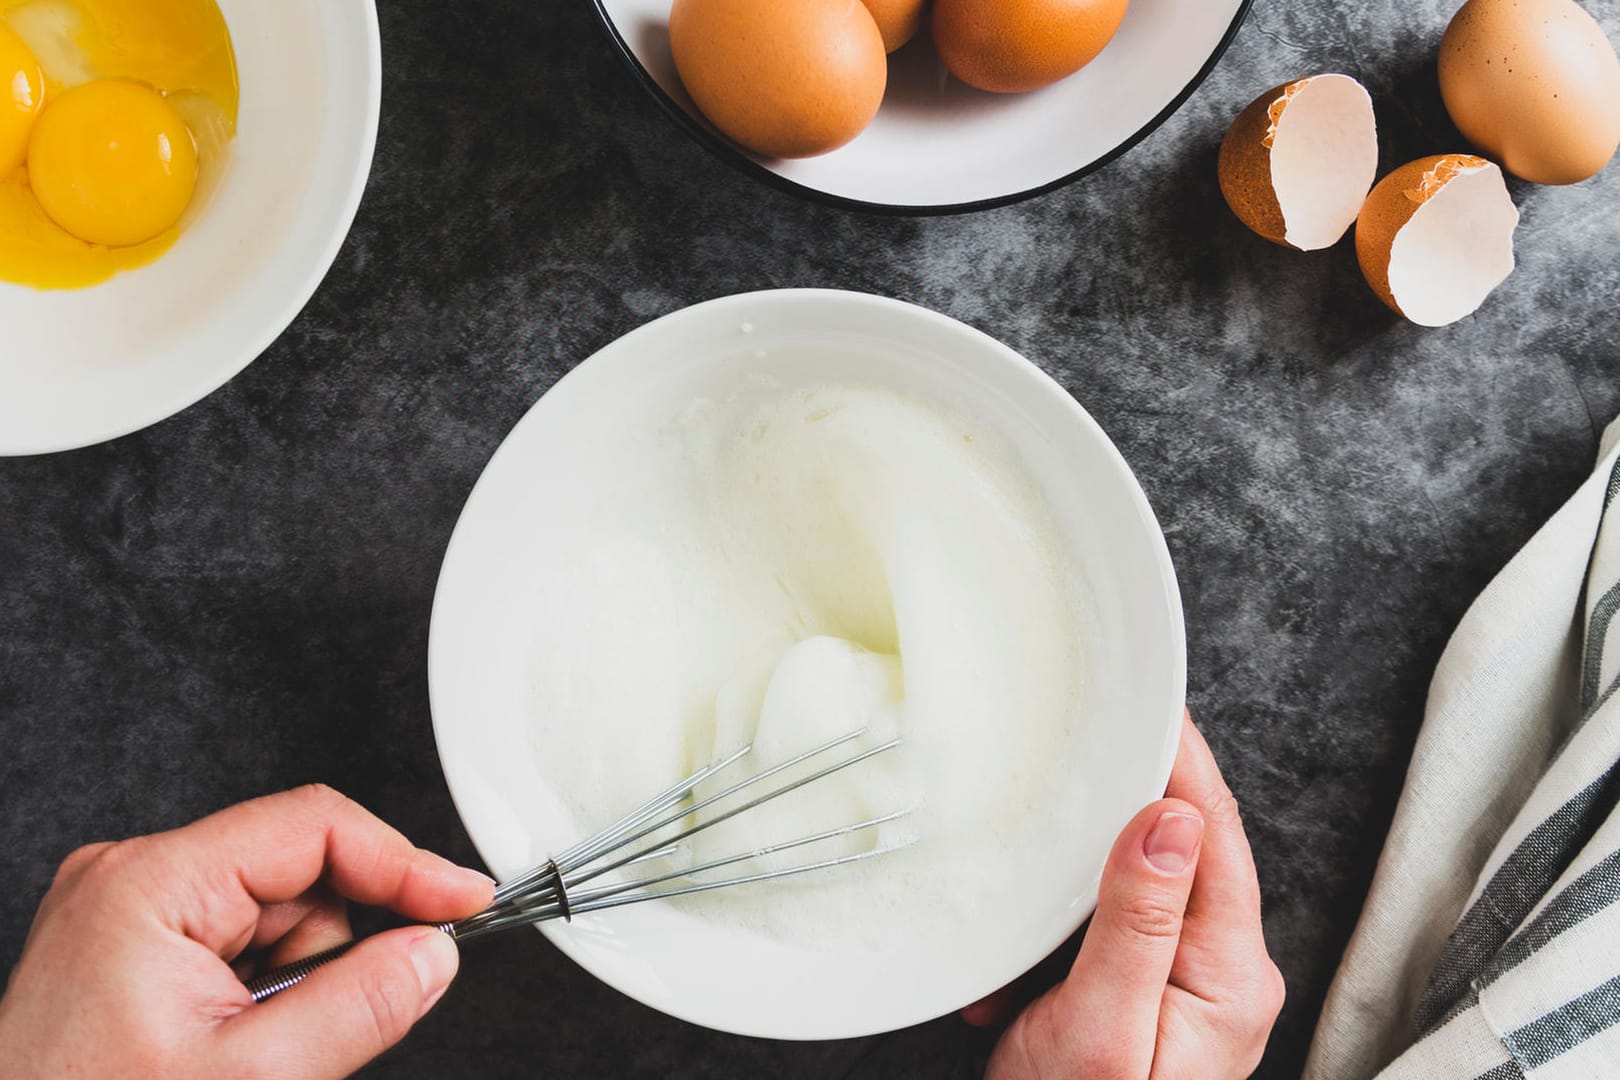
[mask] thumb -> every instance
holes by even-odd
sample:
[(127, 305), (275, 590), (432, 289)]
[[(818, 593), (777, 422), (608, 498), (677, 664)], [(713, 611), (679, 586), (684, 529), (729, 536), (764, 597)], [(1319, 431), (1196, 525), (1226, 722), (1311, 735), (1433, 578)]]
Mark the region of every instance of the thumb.
[(411, 927), (375, 935), (357, 944), (349, 953), (312, 973), (304, 981), (269, 1000), (244, 1010), (221, 1025), (223, 1075), (272, 1075), (299, 1080), (322, 1080), (347, 1076), (403, 1038), (413, 1025), (441, 998), (459, 968), (459, 952), (453, 939), (434, 927)]
[(1146, 807), (1127, 825), (1113, 847), (1102, 876), (1097, 906), (1069, 977), (1020, 1016), (993, 1054), (990, 1077), (1035, 1076), (1146, 1077), (1152, 1067), (1161, 1007), (1177, 948), (1203, 831), (1203, 818), (1192, 804), (1169, 798)]

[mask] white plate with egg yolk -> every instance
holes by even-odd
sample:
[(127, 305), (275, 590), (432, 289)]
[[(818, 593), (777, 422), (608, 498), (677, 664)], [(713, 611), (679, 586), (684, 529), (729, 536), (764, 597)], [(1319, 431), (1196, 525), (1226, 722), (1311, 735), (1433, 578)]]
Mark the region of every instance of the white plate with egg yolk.
[[(436, 594), (428, 653), (432, 714), (443, 771), (468, 831), (494, 873), (506, 878), (559, 852), (743, 738), (801, 748), (846, 723), (898, 724), (908, 733), (889, 774), (820, 789), (836, 815), (855, 813), (848, 800), (916, 799), (915, 843), (896, 853), (797, 879), (577, 916), (542, 929), (571, 958), (624, 993), (675, 1016), (724, 1031), (783, 1039), (854, 1037), (903, 1027), (953, 1011), (1014, 979), (1066, 939), (1092, 911), (1102, 863), (1120, 827), (1163, 791), (1176, 746), (1186, 682), (1180, 596), (1161, 531), (1129, 468), (1095, 422), (1057, 383), (1008, 348), (955, 320), (899, 301), (830, 290), (789, 290), (728, 297), (670, 314), (613, 342), (562, 379), (516, 425), (479, 479), (451, 539)], [(761, 818), (759, 833), (796, 829), (797, 820)]]
[[(236, 129), (212, 175), (205, 175), (172, 243), (159, 258), (88, 287), (49, 290), (0, 281), (0, 456), (43, 453), (90, 445), (146, 427), (205, 397), (257, 357), (291, 323), (329, 268), (354, 218), (371, 164), (380, 107), (381, 63), (377, 18), (373, 0), (216, 0), (234, 49), (240, 98)], [(71, 87), (93, 77), (120, 77), (124, 72), (75, 70), (72, 49), (55, 49), (49, 38), (70, 38), (83, 13), (72, 0), (0, 0), (0, 17), (44, 43), (35, 47), (52, 78)]]

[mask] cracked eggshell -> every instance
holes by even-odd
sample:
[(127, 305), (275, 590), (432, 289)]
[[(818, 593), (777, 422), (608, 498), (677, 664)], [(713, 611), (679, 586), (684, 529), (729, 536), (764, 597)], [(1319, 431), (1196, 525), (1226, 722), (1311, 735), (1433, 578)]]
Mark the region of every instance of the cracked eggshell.
[(1376, 176), (1378, 156), (1376, 124), (1370, 96), (1357, 80), (1342, 74), (1321, 74), (1286, 83), (1262, 95), (1241, 112), (1228, 131), (1220, 150), (1218, 169), (1221, 190), (1232, 210), (1245, 225), (1272, 242), (1300, 250), (1317, 250), (1335, 245), (1355, 221)]
[(1457, 127), (1472, 144), (1516, 176), (1541, 184), (1573, 184), (1598, 173), (1620, 148), (1620, 60), (1595, 19), (1572, 0), (1469, 0), (1453, 17), (1442, 39), (1438, 63), (1439, 82), (1445, 105)]
[(1473, 155), (1449, 154), (1422, 158), (1395, 170), (1378, 183), (1366, 200), (1356, 224), (1356, 251), (1366, 281), (1387, 305), (1416, 324), (1441, 327), (1473, 313), (1514, 268), (1512, 238), (1519, 219), (1498, 165)]

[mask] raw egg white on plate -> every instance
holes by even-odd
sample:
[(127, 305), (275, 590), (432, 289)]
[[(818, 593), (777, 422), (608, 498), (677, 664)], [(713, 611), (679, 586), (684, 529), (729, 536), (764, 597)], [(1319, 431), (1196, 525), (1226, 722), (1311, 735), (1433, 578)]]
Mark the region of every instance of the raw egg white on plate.
[(238, 94), (235, 59), (225, 21), (213, 0), (0, 0), (0, 149), (0, 280), (43, 288), (77, 288), (101, 283), (119, 271), (148, 264), (168, 250), (221, 171), (236, 124)]

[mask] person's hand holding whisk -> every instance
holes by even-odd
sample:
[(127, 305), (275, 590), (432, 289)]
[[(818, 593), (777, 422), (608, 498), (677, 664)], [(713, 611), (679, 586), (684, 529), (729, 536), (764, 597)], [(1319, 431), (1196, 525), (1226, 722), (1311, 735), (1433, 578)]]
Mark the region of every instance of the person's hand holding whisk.
[[(287, 993), (255, 1006), (240, 978), (241, 957), (253, 955), (272, 968), (350, 939), (345, 900), (387, 907), (408, 918), (440, 923), (471, 915), (491, 902), (491, 880), (412, 846), (403, 836), (331, 789), (311, 787), (248, 802), (169, 833), (83, 848), (66, 859), (42, 905), (0, 1008), (0, 1058), (8, 1077), (87, 1075), (342, 1077), (398, 1041), (443, 994), (457, 970), (457, 946), (431, 925), (394, 930), (367, 939)], [(1246, 1076), (1257, 1063), (1282, 1000), (1282, 984), (1261, 937), (1256, 873), (1233, 801), (1206, 746), (1189, 720), (1166, 798), (1142, 811), (1121, 834), (1104, 872), (1099, 904), (1070, 975), (1017, 1016), (989, 1063), (991, 1080), (1072, 1077), (1133, 1079), (1191, 1077), (1210, 1080)], [(1002, 1023), (1018, 1008), (1020, 987), (1011, 987), (965, 1010), (970, 1023)]]
[(345, 899), (392, 909), (409, 918), (440, 922), (468, 915), (488, 904), (494, 884), (487, 877), (412, 846), (404, 837), (353, 802), (325, 787), (308, 787), (244, 803), (172, 832), (78, 849), (64, 862), (44, 900), (0, 1007), (0, 1069), (8, 1077), (112, 1076), (329, 1078), (347, 1075), (399, 1040), (442, 995), (459, 967), (457, 945), (438, 929), (416, 926), (375, 935), (305, 981), (298, 991), (255, 1006), (231, 961), (256, 952), (271, 966), (322, 950), (350, 938)]

